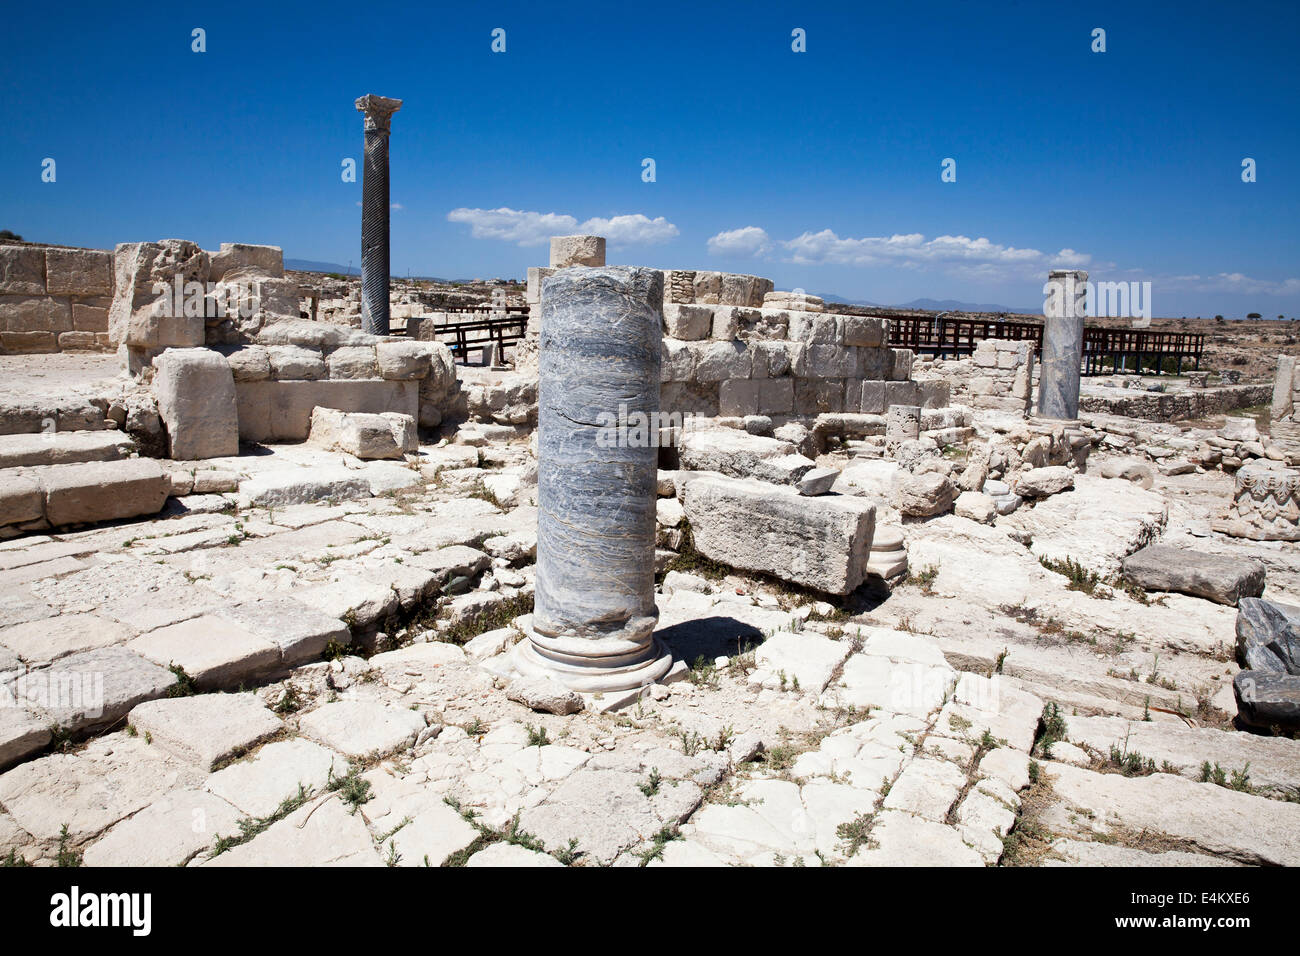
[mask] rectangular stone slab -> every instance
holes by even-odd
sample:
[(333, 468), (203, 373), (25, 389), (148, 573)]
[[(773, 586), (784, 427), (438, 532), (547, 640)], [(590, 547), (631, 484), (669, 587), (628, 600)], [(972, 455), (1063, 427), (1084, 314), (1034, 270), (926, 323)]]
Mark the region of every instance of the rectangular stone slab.
[(1265, 567), (1260, 561), (1244, 558), (1233, 558), (1165, 545), (1149, 545), (1123, 560), (1123, 573), (1127, 579), (1148, 590), (1179, 592), (1201, 597), (1233, 607), (1243, 597), (1257, 597), (1263, 592), (1265, 581)]
[(686, 485), (683, 502), (696, 548), (707, 557), (739, 569), (764, 573), (826, 593), (849, 594), (865, 580), (875, 522), (875, 505), (861, 498), (836, 495), (805, 497), (792, 490), (765, 483), (702, 478)]

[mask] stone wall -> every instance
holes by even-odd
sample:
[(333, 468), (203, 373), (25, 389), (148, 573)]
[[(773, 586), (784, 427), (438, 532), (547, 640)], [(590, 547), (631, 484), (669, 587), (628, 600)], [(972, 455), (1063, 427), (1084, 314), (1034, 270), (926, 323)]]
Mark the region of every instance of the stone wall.
[(883, 414), (890, 405), (946, 406), (949, 391), (943, 382), (916, 382), (911, 379), (913, 351), (886, 347), (887, 321), (883, 318), (725, 305), (671, 304), (664, 307), (664, 332), (661, 374), (661, 410), (715, 416), (764, 415), (779, 418), (811, 418), (820, 414), (845, 412)]
[(975, 351), (969, 358), (960, 360), (925, 359), (918, 363), (918, 369), (940, 376), (951, 384), (953, 399), (971, 407), (995, 409), (1011, 412), (1026, 412), (1031, 407), (1037, 370), (1032, 342), (995, 339), (988, 339), (978, 342)]
[(109, 308), (114, 292), (113, 253), (101, 250), (22, 244), (0, 244), (0, 353), (46, 353), (69, 350), (109, 351), (112, 347), (108, 333)]

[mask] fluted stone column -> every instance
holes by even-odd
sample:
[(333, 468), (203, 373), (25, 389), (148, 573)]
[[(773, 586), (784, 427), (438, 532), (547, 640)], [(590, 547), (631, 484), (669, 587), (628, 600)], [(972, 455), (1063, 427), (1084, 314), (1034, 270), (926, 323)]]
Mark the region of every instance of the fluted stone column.
[(389, 228), (390, 221), (388, 145), (391, 115), (401, 107), (402, 100), (372, 95), (361, 96), (355, 102), (356, 109), (364, 114), (365, 139), (363, 172), (361, 277), (362, 281), (362, 328), (367, 334), (389, 335), (389, 283), (390, 273)]
[(1037, 411), (1040, 417), (1074, 421), (1078, 415), (1086, 298), (1087, 272), (1075, 270), (1051, 270), (1048, 282), (1053, 288), (1049, 291), (1045, 315)]
[[(630, 690), (665, 676), (673, 660), (653, 633), (658, 619), (654, 588), (654, 562), (657, 464), (656, 429), (640, 426), (658, 412), (661, 348), (662, 273), (650, 269), (602, 266), (569, 268), (545, 279), (539, 349), (538, 524), (535, 608), (527, 639), (515, 647), (514, 666), (524, 676), (548, 676), (582, 693)], [(614, 423), (631, 424), (623, 433)]]

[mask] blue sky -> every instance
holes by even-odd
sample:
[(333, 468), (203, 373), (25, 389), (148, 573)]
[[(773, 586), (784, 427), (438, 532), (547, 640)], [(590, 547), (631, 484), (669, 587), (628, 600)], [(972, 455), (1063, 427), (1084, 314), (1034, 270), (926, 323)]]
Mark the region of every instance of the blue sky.
[[(469, 4), (211, 4), (201, 10), (105, 4), (8, 5), (0, 41), (0, 225), (33, 240), (92, 246), (166, 237), (278, 244), (290, 258), (358, 262), (361, 183), (341, 182), (341, 160), (362, 155), (361, 119), (351, 102), (364, 92), (404, 98), (391, 136), (393, 273), (513, 277), (547, 260), (546, 235), (591, 227), (610, 235), (610, 261), (755, 273), (793, 287), (886, 303), (925, 297), (1022, 305), (1040, 303), (1046, 270), (1056, 264), (1088, 268), (1094, 279), (1151, 281), (1155, 315), (1300, 315), (1300, 75), (1293, 52), (1300, 21), (1297, 3), (1004, 3)], [(956, 159), (957, 182), (940, 182), (943, 159)], [(206, 30), (207, 53), (190, 51), (194, 27)], [(1245, 157), (1257, 161), (1257, 182), (1241, 182)], [(791, 51), (794, 28), (806, 30), (807, 53)], [(1106, 29), (1106, 53), (1090, 51), (1096, 27)], [(40, 181), (44, 158), (56, 160), (56, 182)], [(506, 53), (489, 49), (497, 26), (506, 30)], [(642, 182), (642, 159), (655, 160), (656, 182)]]

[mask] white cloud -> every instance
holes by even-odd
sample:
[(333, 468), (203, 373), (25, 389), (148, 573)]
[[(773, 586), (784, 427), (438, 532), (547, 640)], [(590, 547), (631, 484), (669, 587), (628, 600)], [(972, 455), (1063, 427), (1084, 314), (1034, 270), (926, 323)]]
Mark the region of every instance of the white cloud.
[(547, 244), (551, 236), (580, 233), (604, 236), (611, 245), (646, 245), (667, 242), (680, 234), (678, 228), (663, 217), (651, 219), (640, 213), (614, 216), (610, 218), (593, 217), (581, 223), (571, 215), (517, 210), (506, 207), (491, 210), (461, 207), (448, 212), (447, 221), (469, 224), (472, 238), (512, 241), (521, 246), (535, 246)]
[(1290, 296), (1300, 294), (1300, 278), (1289, 278), (1282, 280), (1269, 280), (1256, 278), (1240, 273), (1220, 273), (1212, 275), (1184, 275), (1154, 278), (1158, 286), (1201, 293), (1219, 293), (1223, 292), (1252, 295)]
[(582, 233), (603, 236), (612, 245), (644, 245), (664, 243), (678, 236), (679, 232), (678, 228), (663, 217), (658, 217), (652, 220), (640, 213), (606, 218), (591, 218), (582, 223), (579, 228)]
[(766, 254), (771, 246), (770, 238), (764, 229), (754, 226), (750, 226), (718, 233), (708, 240), (708, 250), (713, 255), (745, 255), (754, 256)]
[(889, 265), (898, 268), (924, 270), (935, 266), (946, 272), (971, 278), (993, 280), (1036, 274), (1051, 266), (1084, 266), (1092, 262), (1092, 256), (1066, 248), (1053, 255), (1034, 249), (1000, 244), (983, 237), (973, 238), (962, 235), (943, 235), (928, 239), (919, 233), (864, 238), (841, 237), (829, 229), (813, 232), (807, 231), (790, 240), (774, 240), (760, 227), (749, 226), (719, 233), (708, 240), (709, 252), (716, 255), (742, 255), (772, 257), (800, 265), (821, 264), (863, 266)]
[(523, 211), (502, 207), (493, 210), (462, 208), (453, 209), (447, 216), (448, 221), (468, 224), (471, 228), (471, 236), (476, 239), (495, 239), (515, 242), (521, 246), (533, 246), (546, 244), (551, 236), (574, 233), (578, 221), (572, 216)]
[(396, 210), (402, 210), (405, 208), (402, 204), (394, 202), (395, 203), (391, 203), (391, 209)]

